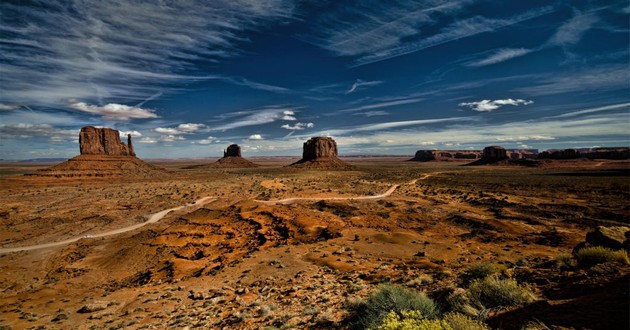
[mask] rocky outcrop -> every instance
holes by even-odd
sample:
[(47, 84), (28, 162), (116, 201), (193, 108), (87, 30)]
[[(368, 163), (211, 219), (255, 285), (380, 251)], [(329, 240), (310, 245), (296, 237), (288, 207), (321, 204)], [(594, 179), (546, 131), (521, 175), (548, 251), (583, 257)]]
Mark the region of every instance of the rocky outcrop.
[(237, 144), (233, 144), (229, 146), (228, 146), (226, 150), (224, 150), (224, 154), (223, 157), (242, 157), (241, 154), (241, 148)]
[(306, 161), (315, 160), (323, 158), (337, 158), (338, 154), (337, 145), (333, 139), (329, 137), (313, 137), (304, 143), (303, 148), (303, 152), (302, 161)]
[(291, 166), (298, 167), (338, 169), (345, 168), (351, 168), (348, 164), (342, 161), (338, 157), (338, 151), (336, 142), (331, 137), (312, 137), (303, 144), (303, 152), (302, 159), (297, 162), (290, 165)]
[(573, 149), (566, 149), (564, 150), (557, 150), (545, 151), (539, 154), (537, 158), (540, 159), (550, 159), (561, 160), (576, 159), (581, 158), (581, 156), (580, 152)]
[(629, 248), (630, 228), (623, 226), (612, 226), (608, 227), (604, 226), (598, 226), (597, 228), (586, 235), (586, 242), (591, 245), (596, 246), (601, 246), (613, 249), (623, 249), (630, 250)]
[(168, 172), (146, 163), (136, 157), (130, 135), (127, 136), (127, 144), (121, 142), (119, 131), (108, 128), (97, 128), (88, 126), (82, 128), (79, 135), (80, 155), (54, 166), (31, 173), (26, 175), (45, 177), (68, 178), (97, 178), (102, 177), (106, 178), (119, 177), (123, 178), (136, 177), (163, 177)]
[(435, 151), (433, 150), (418, 150), (410, 161), (420, 161), (422, 162), (427, 161), (431, 161), (436, 160)]
[(507, 152), (503, 147), (497, 146), (488, 146), (490, 147), (485, 147), (482, 153), (482, 155), (481, 160), (486, 162), (489, 163), (501, 161), (507, 159), (508, 159)]
[(131, 143), (131, 135), (128, 135), (128, 144), (121, 142), (120, 138), (119, 131), (108, 128), (98, 128), (90, 126), (82, 128), (79, 135), (80, 153), (82, 155), (97, 155), (120, 156), (136, 156)]
[(455, 161), (472, 160), (479, 159), (482, 151), (474, 150), (418, 150), (415, 154), (414, 158), (410, 159), (410, 161), (418, 161), (422, 162), (431, 161)]

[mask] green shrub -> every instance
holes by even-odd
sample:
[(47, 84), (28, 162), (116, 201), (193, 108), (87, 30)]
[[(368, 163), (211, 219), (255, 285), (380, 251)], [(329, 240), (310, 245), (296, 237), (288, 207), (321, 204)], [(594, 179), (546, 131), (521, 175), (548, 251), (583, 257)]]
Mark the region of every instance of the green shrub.
[(586, 247), (581, 249), (576, 252), (575, 256), (580, 266), (592, 266), (598, 264), (609, 262), (614, 262), (624, 264), (629, 264), (628, 256), (625, 250), (619, 250), (615, 251), (604, 247), (596, 246), (592, 247)]
[(379, 326), (388, 314), (393, 311), (399, 315), (403, 311), (419, 311), (425, 318), (432, 319), (438, 314), (438, 309), (434, 302), (423, 293), (417, 291), (413, 291), (400, 286), (389, 284), (385, 284), (381, 286), (365, 300), (347, 304), (351, 314), (350, 322), (353, 328), (358, 329), (373, 329)]
[(485, 279), (473, 281), (468, 290), (468, 296), (472, 304), (480, 308), (486, 309), (498, 307), (517, 306), (525, 304), (534, 301), (536, 297), (529, 287), (519, 285), (515, 279), (499, 279), (492, 277), (486, 277)]
[(440, 320), (429, 320), (424, 317), (420, 311), (401, 311), (402, 318), (396, 312), (392, 312), (388, 313), (376, 330), (454, 330), (446, 321)]
[(559, 255), (555, 258), (556, 266), (561, 269), (569, 269), (575, 267), (576, 265), (575, 259), (573, 259), (572, 255), (564, 253)]
[(472, 264), (467, 270), (463, 272), (460, 276), (461, 281), (464, 286), (468, 286), (472, 281), (476, 280), (480, 280), (494, 274), (498, 271), (497, 267), (491, 263), (486, 262), (482, 263)]
[(447, 313), (442, 319), (454, 330), (490, 330), (490, 328), (480, 321), (471, 318), (465, 315), (458, 313)]

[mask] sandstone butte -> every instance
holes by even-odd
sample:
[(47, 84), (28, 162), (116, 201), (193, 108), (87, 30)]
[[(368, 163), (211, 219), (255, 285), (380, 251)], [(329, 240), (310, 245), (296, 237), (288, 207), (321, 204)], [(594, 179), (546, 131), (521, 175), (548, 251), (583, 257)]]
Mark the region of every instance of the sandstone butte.
[(228, 146), (224, 153), (223, 157), (216, 162), (210, 165), (210, 167), (217, 168), (249, 168), (258, 167), (259, 165), (252, 162), (242, 157), (241, 151), (241, 147), (236, 144), (231, 144), (233, 145)]
[(82, 128), (79, 134), (79, 143), (80, 155), (49, 168), (40, 170), (30, 174), (35, 176), (58, 177), (116, 177), (164, 175), (165, 171), (146, 163), (135, 156), (131, 135), (127, 135), (127, 145), (121, 141), (119, 131), (109, 128), (99, 128), (87, 126)]
[(308, 168), (337, 169), (347, 169), (352, 167), (338, 158), (338, 151), (336, 142), (331, 137), (312, 137), (303, 144), (303, 152), (302, 159), (290, 165), (291, 167)]

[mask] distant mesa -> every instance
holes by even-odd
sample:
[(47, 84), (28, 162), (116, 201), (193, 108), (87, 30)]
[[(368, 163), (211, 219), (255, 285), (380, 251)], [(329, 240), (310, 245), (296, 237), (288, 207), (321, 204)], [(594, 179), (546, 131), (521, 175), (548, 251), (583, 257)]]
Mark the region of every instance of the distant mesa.
[(88, 126), (81, 129), (79, 136), (80, 155), (61, 163), (46, 169), (39, 170), (28, 175), (48, 177), (125, 177), (134, 176), (147, 177), (157, 175), (163, 175), (165, 171), (144, 162), (136, 157), (130, 135), (127, 136), (127, 144), (121, 142), (119, 131), (109, 128), (99, 128)]
[(539, 165), (538, 161), (531, 159), (534, 153), (528, 153), (527, 151), (515, 152), (511, 152), (500, 146), (489, 146), (484, 148), (481, 154), (481, 158), (473, 162), (465, 165), (475, 166), (480, 165), (516, 165), (534, 167)]
[(410, 161), (428, 162), (429, 161), (448, 161), (471, 160), (475, 160), (481, 158), (481, 151), (475, 150), (418, 150), (415, 155)]
[(248, 160), (242, 157), (241, 151), (241, 147), (236, 144), (231, 144), (224, 150), (223, 154), (223, 158), (221, 158), (215, 162), (210, 164), (191, 165), (191, 166), (182, 167), (182, 169), (226, 168), (251, 168), (258, 167), (261, 166)]
[(337, 169), (347, 169), (352, 167), (338, 158), (338, 151), (336, 142), (331, 137), (312, 137), (303, 144), (303, 152), (302, 159), (290, 165), (291, 167), (308, 168)]
[(232, 145), (228, 146), (226, 150), (224, 150), (224, 158), (227, 157), (242, 157), (241, 154), (241, 147), (236, 144), (230, 144)]
[(503, 147), (499, 146), (489, 146), (484, 148), (481, 159), (483, 161), (490, 163), (508, 159), (507, 152)]
[(224, 156), (216, 162), (210, 165), (210, 167), (219, 168), (249, 168), (258, 167), (259, 165), (252, 162), (246, 159), (241, 156), (241, 147), (236, 144), (233, 144), (228, 146), (226, 150), (224, 150)]

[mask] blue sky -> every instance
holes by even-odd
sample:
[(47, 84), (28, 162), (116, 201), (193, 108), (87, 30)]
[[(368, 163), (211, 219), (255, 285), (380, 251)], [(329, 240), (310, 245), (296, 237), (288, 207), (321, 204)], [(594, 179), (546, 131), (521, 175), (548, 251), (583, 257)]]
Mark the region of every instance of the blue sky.
[(477, 149), (496, 144), (511, 148), (557, 148), (630, 145), (630, 82), (629, 78), (630, 8), (627, 1), (407, 1), (294, 1), (284, 0), (176, 1), (70, 0), (66, 1), (4, 1), (0, 3), (0, 159), (20, 159), (47, 157), (70, 157), (78, 154), (78, 130), (85, 125), (112, 127), (133, 134), (138, 156), (146, 158), (213, 157), (233, 142), (242, 145), (244, 156), (273, 155), (300, 155), (302, 143), (311, 136), (333, 136), (342, 154), (411, 154), (419, 149)]

